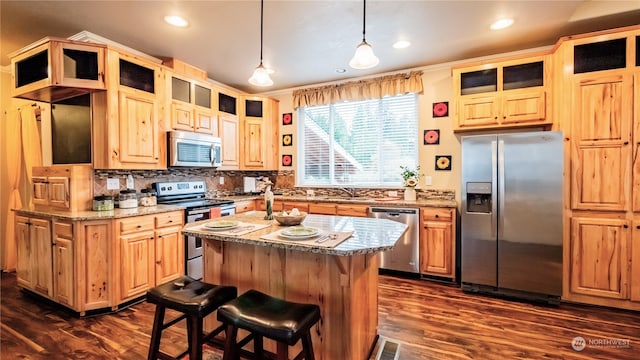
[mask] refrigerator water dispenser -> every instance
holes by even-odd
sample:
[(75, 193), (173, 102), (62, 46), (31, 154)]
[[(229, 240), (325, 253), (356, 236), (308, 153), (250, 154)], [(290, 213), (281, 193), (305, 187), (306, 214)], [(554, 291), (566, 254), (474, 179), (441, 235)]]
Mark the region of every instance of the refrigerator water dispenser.
[(492, 185), (490, 182), (466, 182), (466, 191), (467, 197), (466, 201), (467, 207), (466, 211), (472, 213), (491, 213), (492, 205), (491, 201), (492, 195), (491, 191)]

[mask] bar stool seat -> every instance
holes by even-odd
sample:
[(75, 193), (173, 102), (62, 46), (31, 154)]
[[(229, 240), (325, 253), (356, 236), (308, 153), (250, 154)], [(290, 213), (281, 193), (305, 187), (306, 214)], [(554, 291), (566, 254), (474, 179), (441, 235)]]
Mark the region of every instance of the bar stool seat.
[[(160, 285), (147, 291), (147, 301), (156, 305), (151, 341), (147, 360), (166, 359), (175, 359), (159, 350), (162, 331), (186, 318), (189, 348), (185, 352), (176, 358), (180, 358), (188, 352), (190, 360), (202, 360), (202, 346), (205, 341), (224, 330), (224, 326), (219, 327), (205, 336), (203, 332), (203, 318), (217, 309), (221, 305), (237, 297), (237, 287), (215, 285), (195, 280), (187, 276), (183, 276), (179, 278)], [(164, 317), (166, 308), (181, 312), (180, 316), (164, 324)]]
[[(311, 338), (311, 327), (320, 320), (320, 310), (317, 305), (291, 302), (273, 297), (255, 290), (250, 290), (237, 298), (228, 302), (220, 307), (217, 312), (217, 319), (227, 326), (224, 360), (238, 359), (240, 348), (250, 341), (254, 340), (254, 357), (261, 360), (264, 354), (263, 345), (263, 337), (278, 341), (277, 352), (277, 359), (288, 359), (288, 346), (292, 346), (302, 339), (302, 351), (294, 359), (314, 360), (314, 356)], [(250, 332), (249, 336), (239, 342), (236, 339), (238, 329), (243, 329)]]

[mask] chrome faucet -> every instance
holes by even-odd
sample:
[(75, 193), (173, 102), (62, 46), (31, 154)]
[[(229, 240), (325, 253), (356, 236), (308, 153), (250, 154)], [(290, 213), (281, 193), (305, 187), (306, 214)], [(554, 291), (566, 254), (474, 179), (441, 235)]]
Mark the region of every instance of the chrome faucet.
[(338, 188), (338, 190), (342, 191), (348, 194), (350, 198), (351, 197), (355, 197), (356, 195), (356, 190), (355, 188), (351, 188), (341, 187), (342, 188)]

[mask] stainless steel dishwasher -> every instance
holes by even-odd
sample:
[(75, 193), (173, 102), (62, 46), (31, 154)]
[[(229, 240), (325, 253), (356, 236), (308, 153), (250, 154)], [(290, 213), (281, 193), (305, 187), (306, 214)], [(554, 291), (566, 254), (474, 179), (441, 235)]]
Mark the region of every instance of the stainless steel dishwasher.
[(370, 207), (369, 212), (369, 217), (383, 219), (387, 219), (405, 224), (408, 226), (407, 230), (401, 238), (397, 242), (394, 249), (380, 253), (380, 268), (390, 270), (414, 273), (419, 273), (419, 209), (415, 208)]

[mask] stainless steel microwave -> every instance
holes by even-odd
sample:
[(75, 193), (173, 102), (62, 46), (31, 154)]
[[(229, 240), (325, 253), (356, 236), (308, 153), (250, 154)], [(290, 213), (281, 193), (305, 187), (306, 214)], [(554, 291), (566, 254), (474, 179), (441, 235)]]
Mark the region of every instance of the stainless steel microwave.
[(191, 132), (179, 131), (170, 131), (168, 134), (168, 144), (169, 166), (176, 167), (182, 166), (187, 167), (219, 167), (222, 163), (222, 159), (221, 139), (213, 136)]

